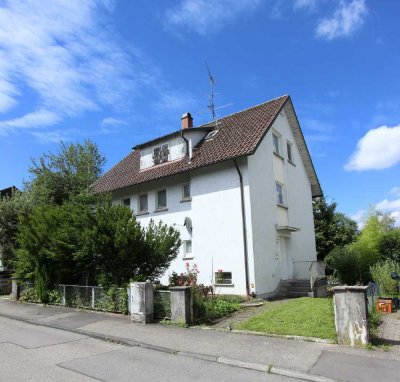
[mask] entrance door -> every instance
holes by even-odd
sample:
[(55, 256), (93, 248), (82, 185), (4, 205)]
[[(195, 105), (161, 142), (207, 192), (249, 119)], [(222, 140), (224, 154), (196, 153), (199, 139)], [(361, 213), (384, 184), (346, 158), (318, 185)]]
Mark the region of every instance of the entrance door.
[(280, 253), (281, 271), (281, 275), (283, 280), (293, 279), (293, 260), (291, 256), (290, 255), (289, 247), (290, 243), (288, 238), (280, 236), (277, 240), (277, 243), (278, 249)]

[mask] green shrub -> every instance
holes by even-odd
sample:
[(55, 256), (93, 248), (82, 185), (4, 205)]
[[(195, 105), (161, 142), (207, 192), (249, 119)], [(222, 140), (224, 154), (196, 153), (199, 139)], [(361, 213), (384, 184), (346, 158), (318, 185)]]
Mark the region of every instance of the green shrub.
[(327, 265), (334, 270), (333, 273), (334, 278), (338, 279), (342, 283), (350, 285), (354, 285), (359, 281), (360, 277), (360, 268), (358, 259), (348, 245), (344, 247), (337, 247), (333, 249), (325, 259)]
[(56, 290), (53, 290), (49, 292), (48, 297), (48, 303), (51, 304), (56, 305), (60, 305), (61, 303), (61, 295), (60, 291)]
[(398, 281), (391, 279), (391, 273), (394, 272), (400, 273), (400, 263), (393, 260), (386, 260), (376, 264), (371, 267), (371, 274), (374, 281), (378, 284), (380, 292), (380, 296), (385, 297), (400, 297), (398, 290)]
[(40, 302), (40, 300), (36, 292), (36, 289), (32, 287), (30, 287), (25, 289), (21, 292), (21, 294), (19, 300), (19, 301), (26, 302), (32, 302), (36, 303)]

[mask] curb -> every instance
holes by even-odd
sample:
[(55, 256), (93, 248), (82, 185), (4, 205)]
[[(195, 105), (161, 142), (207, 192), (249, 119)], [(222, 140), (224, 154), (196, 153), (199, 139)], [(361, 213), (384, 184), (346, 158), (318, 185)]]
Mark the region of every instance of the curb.
[(255, 363), (245, 362), (233, 359), (205, 354), (182, 351), (155, 345), (129, 340), (123, 338), (110, 336), (105, 335), (88, 331), (39, 322), (18, 316), (15, 316), (0, 312), (0, 317), (2, 317), (18, 321), (37, 326), (46, 327), (82, 335), (88, 337), (107, 342), (110, 342), (130, 347), (139, 347), (150, 350), (157, 351), (168, 354), (192, 358), (198, 359), (209, 362), (213, 362), (231, 366), (241, 368), (278, 375), (295, 378), (306, 381), (315, 382), (338, 382), (338, 380), (283, 368), (279, 368), (272, 365), (268, 365)]
[(291, 340), (319, 343), (329, 345), (333, 345), (338, 344), (334, 340), (303, 336), (293, 335), (284, 335), (269, 333), (253, 331), (246, 330), (232, 329), (232, 330), (221, 328), (215, 328), (207, 326), (202, 326), (198, 325), (198, 326), (189, 327), (193, 329), (211, 330), (224, 332), (228, 333), (241, 334), (256, 336), (261, 336), (275, 338), (281, 338)]

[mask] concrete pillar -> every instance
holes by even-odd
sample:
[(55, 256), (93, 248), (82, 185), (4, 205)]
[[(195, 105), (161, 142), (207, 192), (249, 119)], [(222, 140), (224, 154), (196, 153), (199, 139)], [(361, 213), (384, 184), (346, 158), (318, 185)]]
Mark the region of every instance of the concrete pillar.
[(186, 324), (191, 324), (193, 321), (193, 306), (192, 287), (188, 286), (184, 286), (180, 287), (170, 287), (171, 307), (171, 321)]
[(339, 286), (333, 288), (334, 296), (334, 301), (335, 323), (338, 343), (341, 344), (355, 346), (366, 346), (369, 342), (368, 309), (367, 291), (368, 287), (366, 286)]
[(130, 284), (130, 294), (131, 320), (147, 324), (153, 321), (154, 308), (153, 293), (153, 284), (150, 282), (134, 282)]
[(21, 288), (18, 284), (16, 279), (13, 278), (12, 281), (12, 290), (10, 295), (10, 299), (13, 301), (18, 301), (20, 296)]

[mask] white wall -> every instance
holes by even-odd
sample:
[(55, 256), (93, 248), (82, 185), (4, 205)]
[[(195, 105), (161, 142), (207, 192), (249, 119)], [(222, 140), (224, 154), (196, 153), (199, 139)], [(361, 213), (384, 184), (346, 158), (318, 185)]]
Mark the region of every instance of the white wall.
[[(233, 285), (217, 287), (216, 293), (225, 294), (246, 294), (241, 206), (241, 200), (238, 174), (232, 161), (222, 164), (209, 166), (186, 175), (172, 177), (138, 186), (113, 193), (113, 202), (117, 203), (126, 198), (131, 197), (131, 208), (136, 212), (138, 208), (138, 195), (144, 192), (148, 192), (149, 214), (136, 217), (141, 224), (147, 225), (151, 219), (173, 225), (180, 231), (182, 240), (190, 239), (190, 234), (183, 225), (186, 216), (191, 218), (193, 226), (192, 239), (192, 253), (194, 258), (190, 260), (184, 260), (183, 248), (161, 280), (163, 284), (168, 284), (168, 277), (173, 271), (180, 273), (185, 271), (185, 263), (197, 264), (199, 269), (199, 282), (208, 285), (214, 282), (213, 273), (219, 269), (232, 273)], [(167, 199), (168, 211), (154, 212), (156, 191), (162, 188), (167, 188)], [(188, 202), (181, 202), (181, 185), (190, 179), (192, 200)], [(244, 177), (244, 181), (248, 183), (247, 179), (246, 164), (242, 163), (241, 167)], [(247, 237), (252, 251), (251, 234), (251, 229)], [(244, 192), (249, 199), (249, 190), (247, 185)], [(248, 221), (252, 220), (248, 212)]]
[[(286, 249), (295, 262), (300, 261), (316, 261), (315, 236), (312, 209), (312, 200), (310, 184), (290, 127), (283, 111), (273, 124), (273, 128), (281, 134), (284, 160), (279, 159), (283, 165), (287, 204), (286, 215), (276, 204), (275, 180), (277, 173), (281, 174), (282, 169), (274, 170), (274, 157), (272, 143), (272, 129), (270, 129), (253, 156), (248, 157), (251, 208), (254, 252), (256, 293), (260, 295), (266, 295), (272, 293), (277, 287), (282, 275), (280, 260), (277, 255), (276, 241), (279, 237), (275, 226), (283, 221), (289, 226), (301, 228), (298, 232), (292, 232), (285, 242)], [(295, 166), (287, 162), (286, 140), (289, 140), (292, 144)]]

